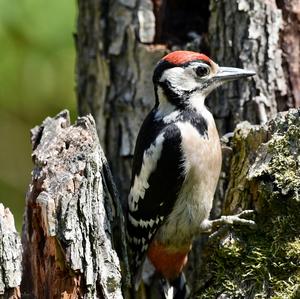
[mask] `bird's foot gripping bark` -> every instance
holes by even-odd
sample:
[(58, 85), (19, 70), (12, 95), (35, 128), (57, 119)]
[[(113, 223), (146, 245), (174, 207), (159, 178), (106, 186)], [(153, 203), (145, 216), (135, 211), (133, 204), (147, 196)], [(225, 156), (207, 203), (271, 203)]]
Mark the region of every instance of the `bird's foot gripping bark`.
[(236, 215), (222, 216), (218, 219), (212, 220), (207, 220), (201, 227), (202, 232), (210, 233), (209, 240), (212, 241), (219, 238), (220, 238), (226, 234), (230, 227), (235, 226), (246, 226), (252, 229), (256, 229), (256, 224), (254, 220), (245, 219), (245, 217), (253, 216), (256, 212), (253, 210), (246, 210)]

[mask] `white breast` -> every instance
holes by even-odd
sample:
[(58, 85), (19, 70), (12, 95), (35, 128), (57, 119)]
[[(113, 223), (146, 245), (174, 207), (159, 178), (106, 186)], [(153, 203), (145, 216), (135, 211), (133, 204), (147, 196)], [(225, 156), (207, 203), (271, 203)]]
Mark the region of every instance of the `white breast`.
[(201, 136), (193, 125), (188, 122), (180, 122), (176, 123), (181, 132), (182, 140), (181, 146), (184, 157), (184, 166), (186, 174), (186, 178), (184, 182), (173, 210), (165, 223), (159, 231), (157, 237), (165, 243), (172, 243), (177, 246), (191, 241), (191, 240), (198, 230), (202, 222), (209, 217), (209, 214), (212, 207), (212, 203), (221, 168), (221, 149), (218, 135), (212, 115), (207, 110), (206, 119), (208, 123), (208, 136)]

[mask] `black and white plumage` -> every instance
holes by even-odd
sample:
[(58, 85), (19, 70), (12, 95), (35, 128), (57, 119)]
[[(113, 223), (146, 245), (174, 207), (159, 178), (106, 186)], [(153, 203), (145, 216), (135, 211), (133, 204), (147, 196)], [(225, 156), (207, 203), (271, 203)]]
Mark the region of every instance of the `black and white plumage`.
[(227, 81), (252, 75), (252, 72), (234, 68), (221, 68), (205, 55), (188, 51), (176, 51), (165, 56), (158, 64), (154, 72), (153, 79), (156, 102), (155, 106), (146, 118), (140, 130), (136, 143), (132, 172), (131, 189), (128, 198), (128, 217), (127, 225), (130, 245), (132, 253), (133, 268), (135, 279), (138, 284), (141, 266), (147, 253), (151, 261), (158, 271), (169, 280), (173, 280), (177, 278), (186, 262), (186, 257), (190, 249), (193, 238), (206, 229), (213, 198), (221, 168), (221, 149), (218, 134), (213, 117), (204, 104), (205, 97), (216, 87)]

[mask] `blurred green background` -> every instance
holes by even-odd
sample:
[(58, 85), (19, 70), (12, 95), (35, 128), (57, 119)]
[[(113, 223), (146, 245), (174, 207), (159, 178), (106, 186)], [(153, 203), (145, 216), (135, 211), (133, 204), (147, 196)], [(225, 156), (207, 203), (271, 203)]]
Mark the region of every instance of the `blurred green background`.
[(0, 201), (13, 212), (18, 230), (21, 228), (25, 197), (29, 182), (32, 167), (30, 137), (29, 130), (36, 125), (40, 124), (45, 117), (54, 115), (63, 109), (68, 108), (74, 117), (76, 108), (74, 71), (75, 61), (75, 51), (73, 37), (75, 31), (76, 5), (75, 1), (63, 0), (42, 1), (38, 0), (0, 0)]

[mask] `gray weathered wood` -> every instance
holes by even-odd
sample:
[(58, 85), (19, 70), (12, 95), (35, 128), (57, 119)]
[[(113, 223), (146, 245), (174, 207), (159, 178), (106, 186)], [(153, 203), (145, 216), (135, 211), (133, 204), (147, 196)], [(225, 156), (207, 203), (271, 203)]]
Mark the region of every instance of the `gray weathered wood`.
[[(118, 237), (114, 231), (117, 226), (121, 257), (125, 252), (123, 215), (119, 205), (116, 191), (109, 172), (107, 162), (99, 143), (93, 118), (89, 116), (78, 119), (75, 125), (70, 125), (69, 115), (67, 111), (63, 111), (54, 118), (47, 118), (41, 125), (33, 129), (31, 138), (33, 150), (32, 156), (34, 164), (32, 179), (26, 199), (26, 206), (22, 240), (24, 250), (23, 259), (22, 295), (32, 298), (122, 298), (121, 285), (121, 265), (115, 249), (114, 237)], [(123, 255), (123, 265), (127, 263)], [(127, 273), (123, 271), (124, 279)]]
[(21, 264), (22, 256), (22, 250), (21, 241), (19, 236), (16, 230), (13, 216), (8, 208), (4, 208), (3, 204), (0, 203), (0, 298), (15, 299), (20, 298), (20, 288), (22, 272)]

